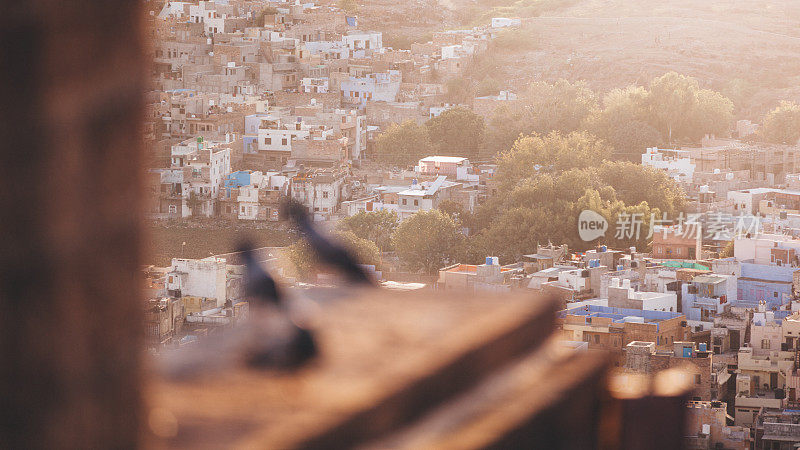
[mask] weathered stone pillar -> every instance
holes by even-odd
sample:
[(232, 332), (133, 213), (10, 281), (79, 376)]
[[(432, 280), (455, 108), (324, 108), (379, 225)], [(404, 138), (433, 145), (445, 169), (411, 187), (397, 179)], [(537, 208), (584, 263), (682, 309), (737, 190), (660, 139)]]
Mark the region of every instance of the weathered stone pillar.
[(146, 69), (142, 53), (140, 2), (130, 1), (85, 0), (35, 0), (6, 3), (0, 20), (0, 250), (0, 448), (122, 448), (138, 446), (141, 415), (140, 382), (140, 344), (142, 308), (136, 274), (140, 258), (140, 162), (141, 158), (140, 119)]

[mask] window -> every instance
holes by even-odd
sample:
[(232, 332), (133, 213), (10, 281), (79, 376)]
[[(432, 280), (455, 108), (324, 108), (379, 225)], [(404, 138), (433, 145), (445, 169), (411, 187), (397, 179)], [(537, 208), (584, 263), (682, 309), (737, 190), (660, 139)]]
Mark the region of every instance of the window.
[(403, 205), (407, 205), (407, 199), (402, 199), (402, 203)]
[(764, 349), (770, 349), (770, 341), (767, 339), (762, 339), (761, 344), (761, 348)]
[(419, 200), (415, 199), (414, 202), (414, 206), (419, 206)]
[(322, 192), (323, 198), (327, 199), (328, 197), (328, 192), (326, 191), (324, 191)]
[(695, 384), (697, 385), (701, 384), (701, 376), (700, 374), (696, 374), (695, 377)]
[(595, 343), (599, 343), (599, 339), (600, 341), (599, 336), (600, 338), (599, 334), (597, 334), (593, 337), (595, 337)]
[(270, 138), (265, 138), (264, 141), (265, 145), (271, 145), (272, 143), (272, 139)]
[(288, 141), (287, 142), (287, 138), (282, 138), (282, 145), (285, 145), (283, 146), (287, 145)]
[(177, 206), (175, 205), (169, 205), (168, 210), (168, 212), (173, 214), (176, 213), (177, 213)]

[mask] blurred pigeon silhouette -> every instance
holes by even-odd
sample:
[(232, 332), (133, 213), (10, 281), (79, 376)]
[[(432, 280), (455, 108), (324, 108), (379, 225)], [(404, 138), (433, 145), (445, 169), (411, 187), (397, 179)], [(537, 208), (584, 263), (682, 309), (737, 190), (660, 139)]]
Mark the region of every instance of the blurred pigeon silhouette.
[(339, 244), (325, 237), (320, 233), (315, 228), (305, 206), (298, 202), (290, 199), (284, 206), (284, 214), (290, 218), (297, 226), (311, 247), (318, 255), (323, 262), (338, 269), (347, 277), (349, 281), (358, 284), (374, 285), (374, 281), (364, 268), (358, 264), (349, 251)]
[(239, 247), (245, 263), (245, 293), (250, 305), (248, 317), (225, 332), (202, 337), (194, 346), (165, 351), (158, 360), (159, 368), (165, 376), (173, 378), (189, 378), (212, 372), (218, 372), (234, 366), (242, 365), (263, 369), (294, 369), (313, 358), (319, 352), (312, 331), (302, 327), (294, 320), (286, 298), (275, 281), (257, 259), (252, 246), (244, 244)]
[[(288, 318), (289, 313), (277, 283), (262, 266), (255, 256), (253, 247), (246, 243), (239, 246), (239, 250), (242, 254), (245, 264), (245, 293), (258, 314), (259, 306), (272, 305), (277, 306), (289, 322), (287, 333), (289, 338), (283, 340), (281, 345), (275, 346), (276, 342), (251, 343), (247, 358), (248, 364), (252, 366), (263, 366), (268, 367), (277, 365), (285, 367), (293, 367), (301, 364), (315, 355), (317, 351), (315, 340), (311, 331), (299, 326)], [(250, 325), (260, 325), (257, 320)]]
[(248, 243), (244, 243), (239, 246), (238, 250), (242, 255), (245, 265), (245, 295), (250, 299), (259, 303), (280, 305), (282, 301), (281, 293), (275, 281), (266, 271), (257, 260), (252, 246)]

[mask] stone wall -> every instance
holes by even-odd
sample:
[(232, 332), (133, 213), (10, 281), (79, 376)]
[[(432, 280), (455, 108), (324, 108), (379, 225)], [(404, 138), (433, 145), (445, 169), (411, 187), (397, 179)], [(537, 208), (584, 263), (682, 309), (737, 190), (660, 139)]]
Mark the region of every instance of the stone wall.
[(144, 307), (137, 278), (140, 262), (141, 159), (143, 154), (140, 143), (145, 69), (140, 32), (141, 16), (138, 2), (74, 1), (8, 2), (0, 19), (0, 93), (0, 173), (7, 188), (0, 193), (2, 245), (0, 280), (0, 390), (3, 394), (0, 428), (0, 448), (133, 448), (139, 446), (141, 407), (139, 380)]

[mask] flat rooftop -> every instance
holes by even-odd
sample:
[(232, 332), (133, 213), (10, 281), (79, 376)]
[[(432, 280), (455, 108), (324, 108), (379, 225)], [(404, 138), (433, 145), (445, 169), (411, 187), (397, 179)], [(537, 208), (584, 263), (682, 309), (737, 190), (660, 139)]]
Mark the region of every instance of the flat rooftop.
[(596, 305), (587, 305), (587, 306), (571, 308), (559, 312), (559, 317), (563, 318), (567, 315), (573, 315), (577, 316), (611, 318), (613, 323), (623, 323), (628, 322), (630, 317), (639, 317), (643, 319), (645, 323), (650, 323), (657, 324), (662, 321), (679, 317), (683, 314), (675, 312), (631, 309)]

